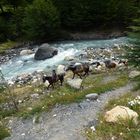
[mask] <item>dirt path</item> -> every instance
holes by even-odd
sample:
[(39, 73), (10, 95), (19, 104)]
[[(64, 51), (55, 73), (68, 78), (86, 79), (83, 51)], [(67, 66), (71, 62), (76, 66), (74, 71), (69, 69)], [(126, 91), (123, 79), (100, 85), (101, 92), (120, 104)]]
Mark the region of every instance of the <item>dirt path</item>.
[(51, 112), (47, 113), (43, 113), (40, 118), (40, 122), (39, 123), (35, 123), (34, 124), (33, 119), (27, 120), (22, 121), (22, 120), (14, 118), (9, 124), (9, 128), (10, 126), (12, 128), (12, 132), (11, 137), (4, 139), (7, 140), (85, 140), (86, 138), (81, 134), (81, 130), (91, 122), (92, 122), (93, 126), (97, 121), (97, 115), (103, 108), (107, 102), (111, 99), (120, 96), (118, 95), (122, 95), (131, 90), (133, 86), (129, 84), (125, 86), (112, 91), (110, 91), (100, 95), (97, 101), (88, 101), (84, 100), (83, 102), (79, 103), (75, 103), (65, 106), (66, 105), (56, 106)]

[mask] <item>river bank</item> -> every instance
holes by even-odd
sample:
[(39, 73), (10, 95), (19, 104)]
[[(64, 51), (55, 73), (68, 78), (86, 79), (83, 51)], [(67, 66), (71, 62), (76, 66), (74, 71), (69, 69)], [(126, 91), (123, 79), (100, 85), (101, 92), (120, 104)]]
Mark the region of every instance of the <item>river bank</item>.
[[(31, 46), (24, 48), (19, 48), (17, 51), (15, 48), (15, 53), (13, 51), (12, 55), (15, 54), (14, 56), (11, 60), (6, 62), (5, 64), (1, 64), (1, 66), (6, 77), (14, 77), (20, 74), (20, 75), (26, 73), (33, 73), (34, 71), (43, 70), (43, 71), (51, 68), (56, 67), (60, 64), (68, 64), (72, 62), (87, 61), (90, 59), (98, 60), (111, 59), (116, 58), (114, 59), (119, 59), (118, 57), (119, 55), (123, 55), (122, 50), (123, 50), (123, 46), (128, 45), (128, 39), (125, 37), (120, 37), (120, 38), (104, 40), (92, 40), (72, 41), (63, 41), (55, 43), (50, 44), (50, 48), (51, 47), (57, 48), (58, 52), (58, 54), (52, 58), (44, 60), (38, 61), (34, 59), (34, 55), (39, 46), (39, 45), (32, 46), (31, 50)], [(29, 49), (34, 52), (31, 54), (19, 55), (22, 50), (26, 49), (24, 50)]]
[[(88, 40), (104, 40), (116, 38), (127, 36), (126, 31), (118, 30), (107, 30), (105, 31), (97, 31), (79, 32), (74, 32), (62, 31), (62, 36), (61, 34), (59, 39), (59, 36), (56, 40), (50, 41), (47, 42), (53, 44), (54, 43), (62, 41), (71, 41)], [(7, 42), (5, 43), (0, 44), (0, 65), (5, 62), (6, 62), (15, 57), (19, 55), (20, 51), (26, 49), (32, 49), (33, 47), (33, 46), (41, 44), (47, 41), (40, 41), (42, 42), (34, 41), (26, 41), (24, 42), (12, 42), (8, 44)]]

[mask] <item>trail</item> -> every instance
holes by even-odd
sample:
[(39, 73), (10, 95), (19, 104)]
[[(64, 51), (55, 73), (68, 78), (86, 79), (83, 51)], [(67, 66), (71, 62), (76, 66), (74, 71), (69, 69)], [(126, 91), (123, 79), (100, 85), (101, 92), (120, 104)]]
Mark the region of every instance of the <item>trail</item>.
[(96, 125), (97, 121), (97, 116), (100, 111), (102, 111), (107, 102), (111, 99), (115, 98), (128, 92), (133, 88), (133, 84), (127, 84), (126, 86), (110, 91), (107, 92), (100, 95), (97, 101), (89, 101), (85, 100), (80, 103), (75, 103), (68, 105), (57, 105), (51, 112), (47, 113), (42, 113), (40, 119), (39, 123), (33, 123), (33, 119), (23, 120), (25, 121), (15, 118), (13, 119), (9, 125), (12, 129), (12, 132), (11, 137), (4, 139), (7, 140), (86, 140), (86, 138), (82, 135), (81, 130), (90, 123), (92, 123), (92, 125)]

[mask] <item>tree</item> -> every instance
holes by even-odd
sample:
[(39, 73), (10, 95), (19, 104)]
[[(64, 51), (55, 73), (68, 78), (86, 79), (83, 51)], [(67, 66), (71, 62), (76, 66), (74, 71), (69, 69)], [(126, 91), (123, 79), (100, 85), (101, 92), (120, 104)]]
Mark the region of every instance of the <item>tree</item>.
[(134, 47), (129, 49), (128, 48), (128, 52), (127, 57), (131, 65), (132, 64), (135, 66), (140, 67), (140, 18), (134, 20), (134, 25), (132, 26), (130, 26), (130, 28), (132, 31), (133, 32), (129, 33), (130, 38), (132, 38), (132, 42), (134, 45)]
[(57, 10), (52, 3), (51, 0), (46, 0), (48, 1), (42, 0), (35, 0), (32, 5), (27, 6), (27, 8), (25, 10), (25, 16), (23, 20), (24, 32), (26, 36), (30, 39), (36, 40), (34, 39), (40, 40), (38, 39), (45, 40), (47, 38), (51, 38), (49, 37), (54, 36), (55, 32), (56, 34), (59, 27), (60, 23), (58, 11)]

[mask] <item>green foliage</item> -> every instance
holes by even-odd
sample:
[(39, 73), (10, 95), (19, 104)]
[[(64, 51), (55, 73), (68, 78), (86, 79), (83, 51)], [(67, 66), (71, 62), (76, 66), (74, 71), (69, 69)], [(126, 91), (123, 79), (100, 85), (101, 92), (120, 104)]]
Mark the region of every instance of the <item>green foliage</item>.
[(134, 39), (132, 41), (134, 42), (132, 42), (134, 45), (134, 47), (130, 48), (128, 48), (128, 52), (127, 57), (129, 60), (130, 64), (132, 64), (137, 67), (140, 67), (140, 18), (134, 20), (134, 25), (132, 26), (130, 26), (130, 28), (132, 31), (133, 32), (129, 33), (130, 38)]
[(136, 3), (132, 0), (85, 0), (70, 0), (72, 1), (66, 0), (52, 0), (54, 1), (54, 3), (60, 12), (60, 16), (61, 20), (63, 26), (71, 28), (75, 28), (77, 29), (85, 27), (97, 27), (106, 25), (110, 26), (123, 26), (128, 25), (131, 20), (131, 19), (135, 14), (136, 7), (134, 6), (135, 4)]
[(8, 20), (3, 17), (0, 17), (0, 42), (2, 42), (9, 38), (9, 35), (11, 31), (11, 27), (8, 21)]
[(16, 42), (12, 41), (8, 41), (4, 43), (1, 43), (0, 46), (0, 53), (5, 53), (6, 50), (12, 48), (16, 45)]
[(30, 4), (27, 8), (26, 6), (25, 14), (25, 18), (23, 20), (25, 35), (26, 35), (31, 39), (44, 39), (48, 38), (56, 33), (57, 29), (59, 26), (59, 16), (57, 11), (50, 0), (47, 1), (43, 0), (35, 0), (31, 6)]
[[(139, 7), (139, 2), (135, 0), (1, 0), (0, 3), (0, 42), (5, 41), (8, 39), (14, 40), (19, 39), (25, 39), (25, 38), (33, 40), (42, 40), (46, 39), (50, 40), (60, 36), (63, 29), (76, 30), (85, 30), (94, 29), (102, 27), (119, 27), (121, 28), (126, 27), (131, 24), (131, 19), (137, 17), (137, 12), (136, 12)], [(61, 31), (57, 29), (61, 29)]]

